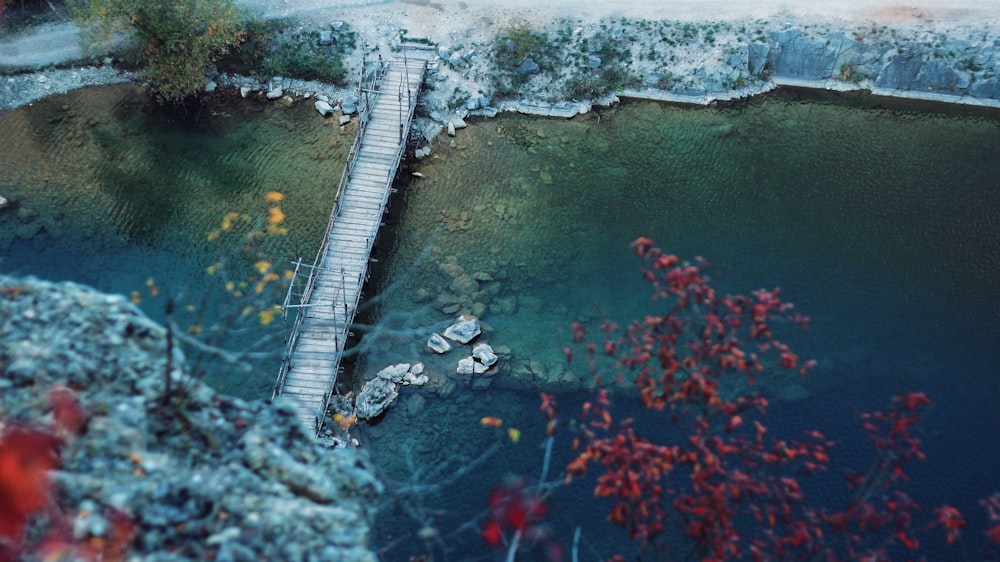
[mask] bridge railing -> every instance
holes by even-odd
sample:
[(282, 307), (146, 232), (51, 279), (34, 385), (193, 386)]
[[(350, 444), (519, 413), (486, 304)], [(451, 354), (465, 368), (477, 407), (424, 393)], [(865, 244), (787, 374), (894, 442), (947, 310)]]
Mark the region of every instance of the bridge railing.
[[(339, 214), (343, 194), (350, 179), (366, 128), (374, 98), (378, 92), (376, 86), (387, 70), (387, 65), (379, 58), (370, 79), (369, 87), (365, 87), (369, 64), (363, 62), (358, 83), (359, 114), (358, 121), (358, 130), (347, 156), (345, 165), (334, 195), (334, 206), (320, 245), (308, 274), (297, 304), (291, 304), (293, 290), (297, 285), (298, 276), (301, 270), (301, 258), (298, 261), (282, 307), (282, 318), (287, 322), (288, 309), (297, 308), (296, 316), (285, 338), (285, 351), (272, 393), (272, 400), (282, 392), (287, 375), (291, 367), (290, 359), (298, 339), (299, 330), (308, 310), (310, 300), (322, 259), (328, 248), (330, 235)], [(330, 303), (335, 308), (336, 303)]]
[[(332, 373), (323, 394), (322, 408), (313, 414), (314, 430), (318, 431), (334, 393), (339, 373), (339, 360), (345, 348), (351, 322), (360, 302), (362, 288), (369, 274), (367, 263), (357, 277), (349, 279), (342, 266), (340, 270), (341, 298), (334, 297), (330, 303), (311, 303), (317, 277), (322, 273), (336, 275), (333, 264), (323, 263), (334, 226), (339, 216), (344, 192), (350, 181), (365, 134), (374, 104), (379, 95), (397, 95), (400, 102), (400, 143), (394, 156), (397, 163), (402, 159), (407, 146), (405, 135), (409, 132), (415, 109), (414, 99), (418, 93), (410, 88), (409, 68), (405, 49), (403, 59), (406, 78), (395, 92), (383, 90), (382, 80), (389, 66), (379, 58), (372, 71), (367, 64), (363, 64), (358, 84), (359, 113), (357, 134), (348, 153), (345, 165), (336, 189), (333, 209), (319, 249), (311, 266), (297, 259), (293, 278), (283, 303), (282, 317), (287, 328), (287, 319), (290, 308), (298, 309), (290, 329), (286, 334), (286, 348), (271, 398), (282, 393), (288, 374), (292, 367), (290, 361), (297, 344), (302, 324), (311, 307), (329, 307), (333, 315), (333, 324), (336, 328), (333, 341), (338, 372)], [(394, 178), (390, 175), (385, 181), (386, 199), (380, 204), (379, 217), (384, 213)], [(374, 245), (376, 232), (365, 238), (366, 255), (370, 255)], [(353, 303), (348, 303), (348, 286), (357, 283)], [(297, 304), (293, 304), (293, 294), (297, 287), (303, 287)], [(427, 60), (417, 59), (422, 62), (421, 77), (427, 72)], [(304, 281), (299, 282), (306, 268), (309, 272)], [(403, 110), (404, 96), (407, 110)], [(343, 318), (337, 318), (342, 312)]]
[[(392, 93), (378, 87), (388, 67), (379, 57), (376, 73), (374, 73), (370, 88), (373, 96), (371, 100), (366, 99), (367, 104), (364, 119), (359, 119), (359, 133), (356, 139), (356, 147), (360, 147), (366, 128), (368, 117), (377, 95), (388, 95)], [(344, 339), (348, 336), (349, 323), (353, 318), (349, 317), (352, 311), (357, 311), (362, 294), (362, 288), (368, 277), (369, 271), (366, 263), (363, 271), (359, 273), (359, 278), (351, 281), (357, 283), (357, 289), (354, 293), (355, 297), (353, 303), (342, 302), (345, 328)], [(406, 149), (406, 144), (403, 131), (408, 132), (414, 114), (415, 106), (410, 99), (418, 93), (408, 91), (406, 97), (409, 110), (404, 119), (401, 113), (400, 118), (400, 124), (401, 136), (399, 146), (394, 156), (396, 162), (400, 162)], [(323, 417), (328, 410), (333, 396), (338, 376), (333, 376), (324, 393), (324, 402), (316, 422)], [(353, 168), (354, 158), (357, 150), (353, 146), (338, 192), (338, 204), (343, 191), (350, 179), (350, 172)], [(376, 240), (374, 235), (366, 238), (366, 248), (365, 255), (370, 256)], [(341, 272), (341, 283), (342, 293), (346, 302), (346, 275), (342, 268)], [(389, 194), (394, 177), (390, 176), (386, 178), (385, 193)], [(404, 68), (407, 73), (405, 82), (409, 85), (408, 67), (406, 63), (406, 53), (404, 49)], [(383, 201), (380, 206), (378, 216), (383, 217), (387, 201)], [(338, 353), (343, 353), (345, 341), (336, 342)], [(399, 100), (403, 101), (402, 85), (400, 85)], [(426, 72), (426, 60), (422, 70)], [(335, 207), (335, 214), (339, 211), (339, 207)], [(331, 229), (333, 224), (331, 220)]]

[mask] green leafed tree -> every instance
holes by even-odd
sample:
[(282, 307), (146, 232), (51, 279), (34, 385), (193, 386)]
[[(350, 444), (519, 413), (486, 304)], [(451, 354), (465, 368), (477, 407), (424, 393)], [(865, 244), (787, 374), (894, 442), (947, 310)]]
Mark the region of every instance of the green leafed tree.
[(90, 30), (92, 40), (96, 42), (108, 39), (113, 33), (125, 33), (135, 40), (147, 85), (152, 94), (161, 102), (179, 102), (191, 96), (203, 87), (214, 68), (215, 61), (242, 42), (245, 35), (244, 18), (230, 0), (72, 0), (76, 17)]

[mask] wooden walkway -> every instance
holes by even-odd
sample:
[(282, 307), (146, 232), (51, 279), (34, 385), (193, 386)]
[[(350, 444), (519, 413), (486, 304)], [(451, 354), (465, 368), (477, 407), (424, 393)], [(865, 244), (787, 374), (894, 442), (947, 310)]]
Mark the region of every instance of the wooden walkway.
[(393, 60), (366, 65), (359, 88), (359, 130), (345, 166), (324, 240), (312, 266), (299, 262), (283, 306), (286, 321), (289, 310), (296, 310), (295, 320), (287, 337), (285, 354), (271, 398), (281, 395), (293, 400), (305, 425), (318, 433), (323, 424), (330, 401), (336, 387), (340, 364), (368, 272), (368, 264), (401, 158), (404, 154), (417, 100), (430, 57), (427, 49), (405, 48)]

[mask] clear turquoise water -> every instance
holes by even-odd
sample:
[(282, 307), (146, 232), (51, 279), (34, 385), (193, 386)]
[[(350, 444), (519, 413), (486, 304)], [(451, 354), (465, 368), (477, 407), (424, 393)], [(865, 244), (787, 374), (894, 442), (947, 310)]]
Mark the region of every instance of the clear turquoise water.
[[(775, 286), (813, 320), (809, 334), (783, 337), (820, 365), (810, 377), (774, 376), (762, 384), (774, 403), (768, 419), (773, 429), (793, 437), (801, 427), (814, 427), (837, 439), (837, 465), (867, 468), (868, 446), (856, 428), (856, 413), (885, 407), (891, 395), (910, 389), (927, 392), (937, 403), (926, 420), (928, 461), (912, 478), (924, 506), (954, 502), (976, 521), (968, 552), (982, 547), (983, 513), (975, 501), (996, 489), (1000, 353), (1000, 119), (901, 105), (874, 107), (878, 99), (848, 105), (776, 95), (729, 108), (692, 109), (637, 102), (569, 121), (509, 116), (482, 122), (437, 145), (437, 159), (416, 167), (425, 177), (410, 182), (396, 203), (393, 234), (383, 245), (372, 332), (359, 371), (369, 377), (388, 363), (424, 361), (433, 380), (430, 389), (403, 388), (399, 404), (365, 435), (387, 481), (411, 481), (416, 477), (400, 451), (410, 450), (415, 467), (433, 467), (452, 458), (472, 457), (502, 439), (502, 431), (479, 426), (480, 416), (497, 416), (526, 432), (518, 446), (506, 445), (489, 463), (418, 508), (385, 507), (374, 546), (391, 545), (387, 559), (402, 560), (426, 546), (411, 536), (423, 522), (447, 531), (483, 512), (489, 488), (511, 475), (538, 479), (542, 418), (536, 409), (539, 388), (555, 389), (570, 404), (585, 397), (571, 391), (587, 378), (577, 363), (567, 367), (561, 349), (570, 340), (563, 327), (576, 320), (639, 318), (650, 307), (648, 290), (627, 247), (636, 236), (650, 236), (665, 249), (689, 258), (699, 254), (714, 262), (713, 277), (722, 291), (743, 292)], [(452, 373), (459, 355), (432, 356), (421, 347), (431, 329), (440, 329), (453, 315), (440, 310), (458, 291), (450, 287), (456, 268), (491, 277), (459, 305), (465, 311), (480, 305), (488, 342), (511, 350), (489, 390), (476, 389)], [(553, 532), (566, 542), (580, 523), (588, 555), (630, 551), (621, 534), (600, 522), (609, 505), (591, 499), (586, 484), (554, 495)], [(454, 560), (489, 556), (481, 540), (469, 530), (449, 539)], [(838, 484), (816, 487), (819, 504), (842, 502)], [(621, 396), (618, 407), (639, 415), (638, 407)], [(555, 447), (564, 460), (570, 445), (567, 438)]]
[[(777, 377), (763, 382), (773, 404), (767, 419), (773, 432), (793, 436), (803, 426), (819, 429), (837, 441), (836, 464), (864, 468), (868, 450), (852, 416), (882, 406), (892, 394), (914, 388), (934, 398), (924, 436), (929, 460), (913, 472), (914, 495), (927, 509), (944, 501), (957, 505), (971, 520), (966, 546), (931, 559), (977, 559), (983, 516), (975, 501), (996, 489), (1000, 339), (1000, 118), (867, 100), (853, 105), (775, 95), (730, 108), (695, 109), (636, 102), (567, 121), (508, 116), (474, 124), (416, 168), (425, 177), (402, 183), (390, 209), (358, 333), (364, 333), (355, 373), (361, 379), (390, 363), (424, 361), (433, 380), (426, 388), (402, 388), (400, 399), (380, 422), (360, 435), (392, 490), (402, 483), (433, 484), (496, 444), (501, 448), (473, 472), (413, 501), (382, 503), (371, 544), (390, 560), (404, 560), (429, 548), (415, 533), (424, 524), (440, 529), (450, 560), (493, 559), (476, 531), (490, 489), (512, 475), (538, 478), (544, 421), (537, 410), (539, 389), (555, 390), (570, 416), (588, 377), (564, 362), (565, 328), (571, 321), (636, 317), (649, 307), (647, 289), (626, 246), (635, 236), (648, 235), (673, 253), (710, 258), (718, 287), (735, 293), (776, 286), (813, 320), (811, 332), (786, 338), (820, 365), (809, 378)], [(219, 104), (200, 128), (189, 127), (144, 113), (142, 102), (122, 88), (96, 88), (54, 98), (0, 116), (0, 194), (19, 199), (18, 210), (0, 212), (0, 271), (79, 281), (128, 295), (152, 275), (165, 292), (190, 301), (208, 292), (216, 312), (227, 304), (202, 274), (221, 249), (205, 239), (227, 211), (258, 212), (265, 192), (283, 191), (291, 234), (268, 250), (278, 257), (312, 256), (348, 141), (305, 106), (282, 111), (269, 105)], [(479, 312), (490, 344), (510, 349), (489, 388), (476, 388), (452, 374), (458, 351), (439, 358), (424, 351), (425, 337), (465, 309)], [(560, 489), (554, 494), (550, 533), (568, 546), (574, 526), (582, 526), (581, 555), (590, 560), (632, 551), (622, 533), (601, 521), (608, 506), (592, 498), (586, 484)], [(269, 396), (280, 349), (243, 373), (219, 369), (210, 383), (249, 398)], [(517, 446), (478, 420), (489, 414), (524, 432)], [(810, 489), (819, 504), (837, 505), (839, 486), (817, 483)], [(554, 448), (554, 471), (569, 459), (568, 438)], [(154, 317), (162, 317), (162, 300), (146, 298), (141, 305)], [(641, 412), (622, 395), (615, 405), (638, 416)]]
[[(162, 321), (167, 296), (176, 300), (176, 320), (184, 330), (196, 324), (206, 327), (202, 337), (229, 350), (241, 351), (262, 338), (273, 337), (278, 343), (234, 367), (191, 352), (189, 356), (210, 383), (227, 392), (251, 399), (269, 396), (283, 348), (281, 322), (236, 333), (237, 326), (220, 338), (207, 334), (207, 327), (233, 308), (235, 300), (225, 294), (219, 277), (206, 277), (206, 267), (240, 247), (240, 239), (226, 236), (220, 243), (207, 240), (229, 211), (262, 218), (265, 208), (264, 195), (271, 190), (286, 194), (282, 206), (287, 218), (288, 236), (270, 238), (259, 248), (272, 257), (279, 272), (299, 255), (311, 262), (329, 217), (334, 191), (352, 137), (317, 115), (307, 102), (285, 109), (266, 103), (219, 97), (202, 105), (200, 119), (188, 121), (151, 110), (146, 101), (127, 86), (82, 89), (0, 115), (0, 194), (17, 201), (17, 208), (0, 211), (0, 271), (57, 280), (72, 280), (126, 295), (139, 291), (144, 311)], [(153, 278), (160, 294), (152, 299), (145, 281)], [(284, 294), (272, 296), (278, 305)]]

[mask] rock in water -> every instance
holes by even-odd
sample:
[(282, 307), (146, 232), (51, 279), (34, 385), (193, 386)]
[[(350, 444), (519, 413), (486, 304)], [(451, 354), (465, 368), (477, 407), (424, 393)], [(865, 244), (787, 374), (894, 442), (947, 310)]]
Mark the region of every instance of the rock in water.
[(396, 384), (383, 378), (378, 377), (364, 384), (355, 401), (355, 415), (360, 419), (372, 419), (383, 413), (398, 396)]
[(334, 109), (327, 101), (319, 100), (314, 103), (314, 107), (322, 116), (326, 117), (333, 113)]
[(394, 383), (400, 383), (406, 376), (409, 372), (410, 368), (410, 364), (406, 363), (402, 363), (383, 368), (375, 377), (384, 379)]
[(427, 343), (428, 348), (435, 353), (442, 354), (451, 350), (452, 348), (451, 344), (444, 338), (440, 335), (436, 333), (432, 334)]
[(474, 346), (472, 356), (476, 362), (481, 364), (487, 368), (492, 366), (497, 363), (498, 357), (489, 345), (482, 343)]
[(443, 335), (448, 338), (464, 345), (482, 333), (478, 319), (477, 317), (469, 315), (458, 316), (457, 321), (446, 329)]
[(484, 373), (487, 369), (484, 365), (476, 361), (473, 357), (469, 356), (470, 357), (465, 357), (459, 360), (456, 371), (459, 374), (463, 375), (480, 374)]

